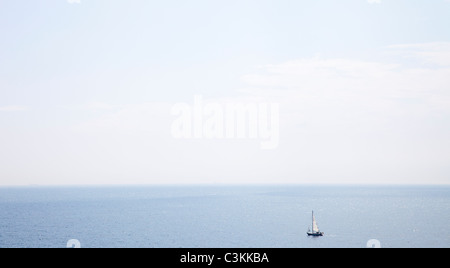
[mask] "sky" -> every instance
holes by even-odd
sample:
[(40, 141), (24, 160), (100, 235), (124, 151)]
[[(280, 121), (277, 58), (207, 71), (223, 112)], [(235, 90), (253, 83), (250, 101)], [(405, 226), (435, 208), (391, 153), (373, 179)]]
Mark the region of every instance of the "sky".
[[(0, 0), (0, 186), (19, 185), (112, 185), (135, 184), (281, 184), (285, 183), (326, 184), (450, 184), (450, 14), (450, 1), (446, 0), (294, 0), (160, 1), (138, 0)], [(277, 146), (268, 150), (261, 148), (262, 138), (178, 138), (171, 131), (178, 117), (172, 110), (180, 103), (193, 110), (200, 96), (204, 108), (211, 103), (225, 110), (227, 104), (279, 105)]]

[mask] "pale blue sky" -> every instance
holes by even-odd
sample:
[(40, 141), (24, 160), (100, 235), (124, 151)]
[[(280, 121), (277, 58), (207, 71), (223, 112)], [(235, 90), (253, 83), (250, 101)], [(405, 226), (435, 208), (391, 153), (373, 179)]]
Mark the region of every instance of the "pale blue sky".
[[(381, 0), (378, 4), (364, 0), (244, 0), (212, 1), (84, 0), (72, 4), (65, 0), (1, 0), (0, 5), (0, 137), (0, 185), (27, 184), (224, 183), (248, 182), (278, 183), (450, 183), (450, 165), (442, 159), (450, 157), (450, 112), (447, 108), (450, 100), (450, 30), (450, 2), (445, 0)], [(261, 152), (251, 143), (208, 141), (173, 141), (170, 135), (170, 106), (180, 101), (191, 102), (196, 94), (215, 99), (257, 97), (280, 103), (282, 122), (280, 149), (270, 152)]]
[[(139, 0), (127, 1), (99, 0), (83, 1), (79, 4), (68, 4), (65, 0), (2, 1), (0, 11), (0, 30), (2, 37), (0, 48), (2, 83), (15, 90), (2, 91), (2, 105), (10, 102), (36, 106), (36, 99), (46, 104), (80, 102), (88, 98), (115, 101), (129, 101), (163, 99), (173, 100), (173, 95), (198, 90), (213, 92), (226, 90), (212, 80), (228, 77), (227, 88), (237, 86), (237, 78), (254, 65), (281, 62), (318, 54), (331, 57), (364, 54), (369, 50), (395, 44), (402, 44), (449, 41), (449, 21), (450, 3), (440, 0), (425, 1), (417, 0), (387, 0), (379, 4), (368, 4), (366, 0), (324, 1), (266, 1), (262, 0), (246, 1), (149, 1)], [(127, 90), (111, 94), (111, 87), (117, 83), (127, 85)], [(158, 93), (147, 93), (152, 86), (159, 87)], [(144, 83), (132, 86), (131, 81), (143, 79)], [(130, 93), (136, 93), (137, 97), (133, 98)]]

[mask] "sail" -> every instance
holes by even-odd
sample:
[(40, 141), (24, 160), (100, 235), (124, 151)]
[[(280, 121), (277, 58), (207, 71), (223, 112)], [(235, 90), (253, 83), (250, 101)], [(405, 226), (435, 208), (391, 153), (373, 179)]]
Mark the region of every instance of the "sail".
[(317, 225), (316, 219), (315, 218), (313, 214), (312, 219), (312, 232), (315, 233), (319, 232), (319, 229)]

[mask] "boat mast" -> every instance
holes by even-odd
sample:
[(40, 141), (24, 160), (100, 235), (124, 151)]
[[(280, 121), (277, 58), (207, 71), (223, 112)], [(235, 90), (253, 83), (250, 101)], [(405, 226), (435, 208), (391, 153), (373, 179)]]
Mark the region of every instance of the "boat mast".
[(313, 234), (314, 232), (314, 213), (312, 210), (312, 230), (311, 228)]

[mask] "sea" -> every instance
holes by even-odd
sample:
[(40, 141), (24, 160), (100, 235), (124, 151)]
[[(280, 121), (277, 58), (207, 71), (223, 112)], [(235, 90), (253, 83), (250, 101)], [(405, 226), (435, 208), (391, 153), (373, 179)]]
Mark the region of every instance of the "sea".
[[(285, 185), (249, 185), (243, 186), (198, 185), (194, 186), (139, 186), (33, 187), (0, 187), (0, 248), (63, 248), (68, 246), (68, 241), (75, 239), (81, 248), (366, 248), (369, 241), (377, 241), (376, 245), (385, 248), (446, 248), (450, 246), (450, 186), (341, 186)], [(324, 237), (308, 237), (306, 233), (311, 226), (312, 210)]]

